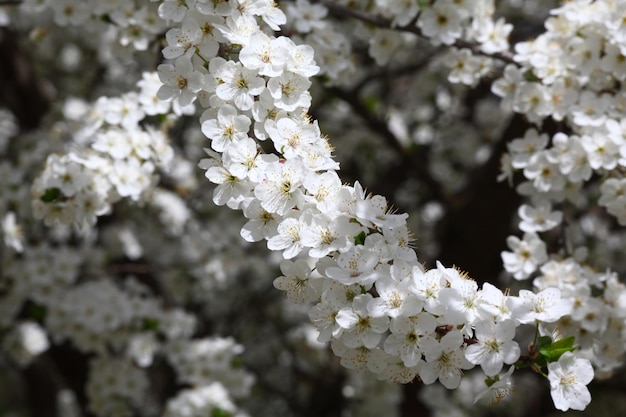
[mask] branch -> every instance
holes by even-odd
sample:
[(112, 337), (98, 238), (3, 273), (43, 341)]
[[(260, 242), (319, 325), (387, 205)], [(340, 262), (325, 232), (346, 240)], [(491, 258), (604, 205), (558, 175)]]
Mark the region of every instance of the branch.
[[(381, 28), (396, 30), (412, 33), (424, 39), (428, 39), (417, 26), (410, 24), (406, 26), (395, 26), (391, 20), (370, 14), (361, 10), (355, 9), (338, 4), (330, 0), (316, 0), (314, 1), (327, 7), (331, 14), (336, 16), (354, 18)], [(513, 64), (518, 65), (510, 52), (488, 53), (481, 50), (479, 45), (461, 39), (457, 39), (454, 44), (450, 45), (459, 48), (464, 48), (468, 49), (474, 54), (493, 58), (509, 64)]]
[(22, 130), (29, 130), (37, 128), (49, 107), (49, 100), (44, 93), (41, 85), (41, 81), (36, 75), (29, 60), (20, 48), (17, 34), (6, 28), (0, 28), (0, 103), (8, 107), (18, 120)]
[(331, 94), (341, 99), (350, 105), (354, 112), (359, 116), (377, 133), (383, 138), (387, 145), (396, 151), (397, 154), (404, 159), (407, 153), (405, 148), (400, 143), (392, 132), (388, 128), (385, 122), (371, 113), (367, 108), (358, 98), (357, 92), (353, 91), (349, 91), (336, 87), (331, 87), (327, 89)]
[[(385, 67), (365, 77), (354, 86), (351, 90), (355, 93), (359, 91), (370, 82), (377, 79), (393, 79), (405, 75), (413, 74), (425, 68), (432, 62), (433, 54), (430, 54), (420, 61), (402, 67), (394, 68), (389, 68)], [(438, 52), (438, 50), (433, 52)]]
[[(364, 11), (344, 6), (336, 3), (330, 0), (314, 0), (313, 3), (319, 3), (325, 6), (333, 15), (337, 16), (354, 18), (383, 28), (393, 28), (392, 22), (390, 20), (380, 17), (372, 15)], [(409, 32), (413, 32), (409, 27), (405, 28), (399, 28)], [(415, 30), (419, 30), (416, 27)]]
[(519, 195), (505, 183), (498, 183), (496, 178), (500, 170), (500, 160), (510, 138), (521, 136), (528, 126), (526, 119), (518, 114), (514, 114), (496, 142), (492, 146), (490, 158), (483, 164), (468, 172), (466, 184), (462, 190), (452, 196), (446, 209), (446, 215), (438, 225), (437, 239), (441, 244), (441, 250), (437, 257), (442, 263), (455, 264), (464, 270), (471, 271), (474, 279), (480, 283), (488, 281), (493, 282), (502, 270), (502, 262), (499, 254), (505, 247), (504, 242), (510, 231), (513, 217), (519, 205)]
[(443, 200), (442, 187), (432, 176), (428, 171), (428, 164), (426, 160), (418, 160), (419, 155), (406, 148), (398, 141), (396, 137), (389, 129), (386, 122), (375, 115), (364, 105), (358, 97), (358, 92), (353, 90), (347, 91), (337, 87), (331, 87), (326, 90), (350, 105), (354, 113), (360, 117), (373, 131), (380, 135), (387, 145), (396, 152), (396, 153), (404, 170), (395, 170), (395, 173), (405, 178), (412, 174), (417, 179), (426, 186), (431, 197), (438, 200)]

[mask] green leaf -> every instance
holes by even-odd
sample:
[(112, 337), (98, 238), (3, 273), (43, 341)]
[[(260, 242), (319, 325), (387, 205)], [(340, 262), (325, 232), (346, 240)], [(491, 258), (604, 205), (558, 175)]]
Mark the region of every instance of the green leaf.
[(552, 341), (551, 337), (547, 336), (542, 336), (540, 337), (539, 338), (537, 344), (535, 348), (536, 351), (539, 351), (543, 348), (552, 344)]
[(317, 77), (320, 81), (323, 85), (324, 84), (330, 81), (332, 79), (329, 76), (325, 75), (321, 75)]
[(529, 363), (527, 361), (519, 360), (515, 363), (515, 368), (516, 370), (528, 367), (529, 365)]
[(571, 336), (559, 340), (553, 343), (548, 346), (541, 347), (539, 350), (540, 355), (544, 357), (548, 363), (557, 361), (563, 353), (575, 350), (574, 344), (575, 340), (575, 336)]
[(556, 341), (552, 344), (553, 349), (554, 348), (574, 348), (575, 338), (574, 336), (569, 336)]
[(531, 70), (529, 70), (524, 73), (524, 79), (529, 82), (536, 82), (540, 81), (540, 77), (539, 79)]
[(236, 368), (241, 368), (243, 365), (243, 360), (239, 357), (233, 357), (230, 362), (231, 367)]
[(535, 358), (533, 363), (530, 364), (531, 368), (536, 370), (536, 372), (540, 373), (539, 371), (547, 366), (548, 362), (546, 357), (541, 355), (540, 355)]
[(160, 326), (160, 322), (156, 319), (150, 318), (144, 318), (143, 321), (142, 326), (142, 330), (158, 330)]
[(417, 3), (420, 11), (428, 8), (431, 7), (431, 3), (430, 0), (417, 0)]
[(64, 196), (59, 188), (49, 188), (44, 191), (44, 193), (40, 198), (41, 201), (46, 203), (50, 203), (58, 201)]
[(499, 380), (499, 375), (498, 377), (497, 374), (495, 378), (489, 377), (487, 377), (484, 381), (487, 387), (491, 387), (494, 384)]
[(367, 234), (363, 231), (356, 236), (354, 238), (355, 245), (363, 245), (365, 241), (366, 235)]
[(231, 414), (228, 412), (219, 408), (215, 408), (212, 413), (211, 416), (212, 417), (231, 417)]
[(373, 96), (365, 96), (363, 102), (365, 106), (370, 112), (375, 113), (379, 105), (379, 101), (377, 97)]
[(41, 322), (45, 319), (47, 313), (47, 309), (43, 306), (29, 301), (25, 307), (25, 314), (30, 318), (36, 321)]

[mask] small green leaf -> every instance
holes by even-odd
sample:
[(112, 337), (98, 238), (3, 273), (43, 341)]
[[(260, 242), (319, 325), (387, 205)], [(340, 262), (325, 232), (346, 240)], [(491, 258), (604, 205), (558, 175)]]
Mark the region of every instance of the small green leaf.
[(554, 348), (559, 348), (557, 349), (566, 348), (572, 348), (574, 345), (575, 341), (575, 337), (574, 336), (570, 336), (558, 340), (553, 343), (552, 346)]
[(231, 417), (231, 414), (228, 412), (219, 408), (215, 408), (212, 413), (211, 416), (212, 417)]
[(575, 336), (571, 336), (559, 340), (553, 343), (548, 346), (545, 346), (539, 349), (539, 353), (545, 358), (548, 363), (557, 361), (563, 353), (575, 350), (574, 344), (575, 340)]
[(50, 203), (58, 201), (64, 196), (59, 188), (49, 188), (44, 191), (44, 193), (40, 198), (41, 201), (46, 203)]
[(499, 376), (495, 375), (497, 376), (495, 378), (489, 377), (487, 377), (484, 381), (487, 387), (490, 387), (499, 380)]
[(32, 302), (28, 302), (25, 307), (25, 314), (30, 318), (36, 321), (41, 322), (45, 319), (47, 312), (46, 308), (43, 306)]
[(417, 5), (418, 3), (419, 10), (424, 10), (430, 7), (431, 7), (431, 1), (429, 0), (417, 0)]
[(379, 101), (377, 97), (373, 96), (366, 96), (364, 99), (364, 104), (365, 106), (370, 112), (375, 113), (379, 105)]
[(158, 330), (160, 326), (160, 322), (156, 319), (150, 318), (145, 318), (143, 319), (142, 328), (144, 330)]
[(538, 351), (547, 346), (550, 346), (552, 343), (552, 339), (548, 336), (542, 336), (540, 337), (539, 337), (535, 350)]
[(530, 70), (529, 70), (524, 73), (524, 79), (529, 82), (537, 82), (541, 80)]
[(243, 364), (243, 360), (239, 357), (233, 357), (230, 362), (231, 367), (236, 368), (241, 368)]
[(323, 74), (317, 77), (320, 81), (323, 85), (324, 84), (330, 81), (332, 79), (328, 76)]
[(547, 358), (544, 356), (539, 355), (538, 357), (534, 359), (534, 363), (532, 365), (531, 363), (531, 368), (535, 369), (535, 367), (539, 370), (546, 367), (548, 363)]
[(366, 235), (367, 234), (363, 231), (356, 236), (354, 238), (355, 245), (363, 245), (365, 241)]

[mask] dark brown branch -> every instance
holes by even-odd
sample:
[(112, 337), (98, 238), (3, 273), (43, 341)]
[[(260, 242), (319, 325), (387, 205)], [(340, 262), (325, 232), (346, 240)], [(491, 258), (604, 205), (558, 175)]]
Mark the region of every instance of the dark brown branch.
[(443, 187), (429, 174), (427, 160), (418, 161), (419, 155), (406, 148), (399, 142), (394, 134), (389, 129), (386, 122), (370, 111), (358, 97), (358, 92), (345, 90), (337, 87), (332, 87), (327, 89), (329, 93), (341, 99), (351, 106), (353, 112), (357, 115), (376, 133), (381, 137), (390, 148), (394, 150), (399, 159), (399, 165), (403, 168), (394, 170), (394, 174), (401, 176), (391, 181), (394, 183), (399, 183), (401, 178), (408, 178), (413, 177), (419, 180), (427, 189), (430, 197), (439, 200), (443, 198), (441, 191)]
[[(411, 23), (406, 26), (395, 26), (391, 20), (370, 14), (364, 11), (344, 6), (336, 3), (331, 0), (317, 0), (313, 2), (319, 3), (327, 7), (330, 13), (336, 16), (354, 18), (381, 28), (398, 30), (415, 34), (422, 38), (426, 38), (418, 27)], [(509, 64), (517, 64), (509, 52), (487, 53), (481, 50), (479, 45), (459, 39), (449, 46), (468, 49), (474, 54), (493, 58)]]
[(29, 60), (23, 53), (20, 48), (17, 36), (14, 32), (6, 28), (0, 28), (0, 104), (8, 107), (18, 120), (22, 130), (30, 130), (38, 127), (49, 106), (48, 99), (43, 92), (40, 81), (35, 74)]
[(327, 89), (331, 94), (339, 98), (349, 104), (354, 112), (364, 120), (368, 124), (371, 129), (380, 135), (388, 146), (396, 151), (396, 153), (404, 159), (406, 156), (406, 150), (388, 128), (385, 122), (371, 113), (358, 97), (358, 93), (354, 91), (349, 91), (336, 87), (332, 87)]
[(352, 89), (352, 91), (357, 92), (361, 90), (364, 86), (377, 79), (394, 79), (401, 76), (415, 74), (428, 66), (432, 61), (434, 54), (430, 54), (417, 62), (412, 63), (405, 66), (394, 68), (383, 68), (375, 72), (371, 73), (356, 84)]
[[(331, 0), (314, 0), (313, 3), (319, 3), (323, 5), (328, 9), (330, 13), (336, 16), (354, 18), (373, 25), (384, 28), (393, 28), (392, 22), (390, 20), (377, 16), (373, 15), (361, 10), (345, 6), (338, 4)], [(405, 28), (397, 28), (401, 30)], [(412, 31), (407, 29), (406, 31)]]
[(403, 385), (402, 387), (403, 395), (400, 407), (401, 417), (414, 417), (418, 416), (423, 417), (428, 417), (432, 415), (431, 410), (426, 407), (419, 397), (420, 390), (424, 388), (424, 384), (418, 381)]
[(522, 136), (529, 125), (524, 117), (516, 114), (511, 119), (508, 125), (492, 148), (489, 160), (469, 173), (467, 182), (463, 190), (451, 197), (445, 217), (439, 226), (438, 239), (441, 244), (441, 251), (438, 258), (445, 265), (455, 265), (468, 272), (477, 282), (493, 282), (502, 271), (502, 263), (499, 253), (506, 248), (504, 243), (511, 230), (512, 219), (519, 205), (520, 197), (514, 189), (496, 179), (500, 171), (500, 157), (505, 152), (508, 141), (512, 138)]

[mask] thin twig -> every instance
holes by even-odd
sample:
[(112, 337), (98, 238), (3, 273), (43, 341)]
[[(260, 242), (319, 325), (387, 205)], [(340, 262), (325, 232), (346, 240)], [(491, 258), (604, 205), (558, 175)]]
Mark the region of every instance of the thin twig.
[(397, 155), (402, 162), (402, 166), (407, 167), (414, 172), (416, 176), (427, 188), (432, 197), (439, 200), (443, 198), (441, 185), (428, 173), (427, 163), (419, 163), (417, 156), (399, 142), (396, 136), (390, 131), (386, 122), (372, 113), (358, 97), (358, 92), (353, 90), (347, 91), (338, 87), (329, 87), (326, 91), (349, 104), (355, 114), (359, 116), (372, 130), (380, 135), (388, 146), (395, 151)]
[(383, 68), (380, 70), (372, 73), (365, 77), (355, 85), (351, 90), (355, 93), (359, 91), (366, 85), (372, 81), (381, 78), (394, 79), (397, 77), (408, 74), (414, 74), (425, 68), (429, 64), (432, 62), (432, 54), (423, 59), (405, 66), (394, 68)]
[[(314, 1), (327, 7), (330, 13), (336, 16), (354, 18), (381, 28), (392, 29), (412, 33), (417, 35), (422, 38), (427, 38), (418, 27), (413, 24), (402, 26), (395, 26), (391, 20), (377, 16), (371, 14), (361, 10), (355, 9), (338, 4), (330, 0), (316, 0)], [(502, 61), (506, 63), (518, 65), (514, 60), (512, 55), (508, 52), (487, 53), (481, 50), (479, 45), (471, 43), (465, 40), (457, 39), (454, 44), (450, 45), (455, 47), (468, 49), (474, 54), (493, 58)]]

